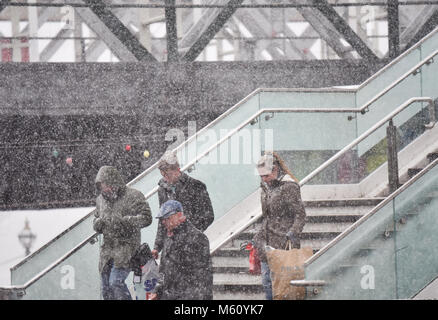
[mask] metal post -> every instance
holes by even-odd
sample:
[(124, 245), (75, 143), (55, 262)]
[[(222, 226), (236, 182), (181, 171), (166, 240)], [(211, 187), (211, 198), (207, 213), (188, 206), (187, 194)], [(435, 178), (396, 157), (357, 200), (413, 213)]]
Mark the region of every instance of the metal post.
[(361, 57), (371, 60), (377, 60), (379, 59), (371, 49), (367, 46), (366, 42), (359, 37), (352, 29), (350, 26), (338, 13), (327, 0), (313, 0), (313, 3), (318, 10), (324, 15), (333, 26), (356, 51)]
[(84, 44), (82, 27), (82, 23), (78, 14), (75, 9), (74, 14), (74, 23), (73, 27), (74, 32), (74, 36), (77, 40), (74, 40), (75, 62), (85, 62), (84, 52), (84, 48), (83, 44)]
[[(38, 8), (36, 7), (30, 6), (29, 8), (28, 6), (29, 37), (33, 38), (38, 37)], [(29, 61), (32, 62), (39, 62), (39, 44), (38, 39), (32, 39), (30, 40), (29, 41)], [(28, 4), (36, 3), (36, 0), (28, 0)]]
[(11, 8), (11, 16), (12, 32), (12, 36), (15, 38), (11, 40), (12, 48), (12, 61), (15, 62), (22, 62), (22, 58), (21, 49), (22, 48), (20, 39), (16, 38), (19, 34), (20, 29), (19, 25), (20, 21), (20, 11), (19, 13), (20, 8)]
[(400, 43), (399, 22), (399, 13), (398, 4), (399, 6), (398, 0), (388, 0), (388, 45), (389, 49), (388, 54), (390, 58), (394, 58), (398, 55), (400, 50), (400, 46), (399, 41)]
[(397, 138), (397, 128), (393, 124), (392, 118), (387, 128), (387, 152), (388, 162), (387, 160), (388, 166), (388, 180), (390, 189), (390, 193), (394, 192), (400, 186), (399, 182), (398, 169), (398, 161)]
[[(148, 22), (154, 17), (151, 12), (153, 11), (149, 9), (146, 9), (142, 8), (137, 10), (138, 24), (138, 25), (140, 29), (139, 36), (140, 42), (148, 51), (152, 53), (152, 46), (151, 41), (150, 26)], [(150, 0), (146, 0), (144, 4), (150, 4)]]
[(177, 21), (176, 17), (175, 0), (166, 0), (165, 2), (166, 6), (165, 11), (166, 22), (167, 44), (167, 48), (168, 56), (167, 61), (178, 61), (179, 57), (178, 50), (177, 27), (176, 25)]

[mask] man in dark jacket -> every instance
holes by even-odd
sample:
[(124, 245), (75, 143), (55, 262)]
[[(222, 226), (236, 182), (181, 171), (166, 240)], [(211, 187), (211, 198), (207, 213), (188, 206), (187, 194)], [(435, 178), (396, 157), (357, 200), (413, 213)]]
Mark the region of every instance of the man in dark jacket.
[(209, 242), (208, 238), (189, 221), (185, 215), (181, 203), (173, 200), (169, 200), (162, 205), (157, 217), (166, 230), (167, 236), (164, 243), (159, 270), (161, 277), (155, 289), (155, 295), (152, 299), (169, 300), (212, 300), (213, 276)]
[[(167, 200), (176, 200), (180, 202), (184, 209), (184, 214), (191, 223), (198, 229), (203, 232), (211, 225), (214, 219), (214, 214), (210, 198), (206, 188), (205, 184), (200, 181), (195, 179), (180, 171), (180, 167), (176, 156), (171, 153), (165, 153), (159, 162), (158, 167), (163, 177), (158, 183), (159, 187), (158, 191), (159, 205), (163, 205)], [(162, 250), (166, 235), (166, 231), (163, 225), (159, 224), (152, 254), (156, 260), (158, 257), (158, 253)]]
[(102, 288), (102, 295), (105, 300), (130, 300), (131, 296), (127, 287), (125, 281), (131, 270), (130, 260), (134, 252), (141, 245), (141, 237), (140, 230), (145, 227), (151, 224), (152, 220), (151, 210), (143, 194), (139, 191), (126, 186), (120, 174), (115, 167), (103, 166), (100, 169), (96, 177), (96, 187), (99, 193), (96, 202), (96, 212), (93, 227), (95, 231), (103, 235), (103, 242), (100, 252), (99, 270), (101, 274)]

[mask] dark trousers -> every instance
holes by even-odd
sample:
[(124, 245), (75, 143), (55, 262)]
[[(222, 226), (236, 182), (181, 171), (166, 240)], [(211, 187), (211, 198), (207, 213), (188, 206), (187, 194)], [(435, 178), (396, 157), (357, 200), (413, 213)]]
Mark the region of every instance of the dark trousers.
[(267, 262), (261, 262), (261, 271), (262, 283), (265, 293), (266, 300), (273, 300), (272, 284), (271, 277), (271, 272), (269, 266)]

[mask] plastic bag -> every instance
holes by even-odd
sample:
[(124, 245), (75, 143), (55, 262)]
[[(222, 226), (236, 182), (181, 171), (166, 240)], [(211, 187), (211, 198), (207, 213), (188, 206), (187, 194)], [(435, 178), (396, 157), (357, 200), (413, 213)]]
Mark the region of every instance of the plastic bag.
[(141, 266), (141, 278), (138, 282), (134, 274), (133, 293), (133, 299), (138, 300), (150, 300), (150, 297), (155, 287), (158, 282), (160, 276), (159, 271), (159, 266), (155, 260), (152, 258), (146, 262), (144, 266)]
[(153, 291), (155, 287), (158, 282), (160, 276), (159, 273), (159, 267), (155, 260), (154, 259), (150, 259), (142, 268), (142, 278), (141, 282), (143, 285), (144, 289), (146, 293), (146, 300), (150, 300), (148, 298)]

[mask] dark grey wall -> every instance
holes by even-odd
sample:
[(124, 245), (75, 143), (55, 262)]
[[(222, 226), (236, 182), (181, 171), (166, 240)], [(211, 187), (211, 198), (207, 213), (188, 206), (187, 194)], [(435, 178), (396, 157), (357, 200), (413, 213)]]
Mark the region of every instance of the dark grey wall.
[[(26, 64), (5, 63), (0, 65), (0, 172), (3, 178), (0, 182), (0, 206), (19, 208), (31, 206), (38, 207), (38, 203), (58, 201), (59, 206), (66, 206), (65, 200), (89, 201), (94, 197), (93, 188), (94, 177), (100, 165), (114, 165), (122, 170), (127, 182), (155, 162), (171, 142), (163, 140), (168, 128), (178, 128), (186, 132), (188, 121), (196, 121), (197, 128), (200, 129), (257, 88), (323, 87), (359, 84), (384, 65), (383, 61), (373, 64), (362, 61), (338, 61), (232, 62), (195, 63), (178, 65), (133, 63), (100, 64), (96, 63), (55, 64), (45, 63)], [(66, 166), (65, 157), (74, 157), (74, 167)], [(128, 153), (123, 150), (126, 143), (132, 144), (132, 150)], [(143, 152), (147, 148), (152, 156), (145, 160)], [(54, 159), (51, 152), (56, 149), (60, 155)]]
[(335, 85), (348, 85), (359, 84), (384, 65), (384, 62), (372, 63), (360, 60), (333, 60), (329, 61), (239, 62), (198, 62), (186, 64), (106, 63), (90, 63), (60, 64), (44, 63), (20, 64), (8, 63), (0, 64), (0, 115), (54, 115), (121, 114), (125, 116), (134, 115), (141, 119), (142, 130), (158, 134), (165, 127), (187, 127), (187, 121), (197, 121), (198, 129), (204, 126), (257, 88), (327, 87)]
[(43, 63), (21, 64), (7, 63), (0, 64), (0, 113), (72, 114), (122, 112), (132, 111), (136, 113), (140, 112), (168, 114), (172, 111), (194, 114), (206, 110), (216, 113), (221, 113), (255, 89), (261, 87), (320, 87), (357, 84), (363, 81), (383, 65), (356, 60), (350, 61), (321, 61), (249, 62), (205, 62), (175, 65), (135, 63), (77, 63), (73, 64)]

